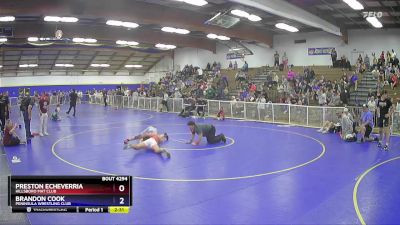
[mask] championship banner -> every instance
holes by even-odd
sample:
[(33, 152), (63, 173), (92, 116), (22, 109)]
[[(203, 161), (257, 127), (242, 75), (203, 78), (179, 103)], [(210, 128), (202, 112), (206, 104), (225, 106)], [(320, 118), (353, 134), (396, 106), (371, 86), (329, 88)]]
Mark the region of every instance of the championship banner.
[(244, 58), (244, 54), (239, 53), (235, 52), (231, 52), (233, 53), (228, 53), (226, 54), (226, 58), (227, 60), (238, 59)]
[(325, 48), (308, 48), (308, 55), (330, 55), (333, 48), (334, 49), (333, 47), (332, 47), (329, 47)]

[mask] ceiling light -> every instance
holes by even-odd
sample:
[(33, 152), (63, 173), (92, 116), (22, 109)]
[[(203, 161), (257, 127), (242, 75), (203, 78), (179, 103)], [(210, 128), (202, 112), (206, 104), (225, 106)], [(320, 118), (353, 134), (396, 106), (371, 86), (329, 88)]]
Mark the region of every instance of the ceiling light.
[(37, 37), (29, 37), (26, 39), (30, 42), (34, 42), (39, 41), (39, 38)]
[(375, 17), (367, 17), (366, 19), (373, 27), (378, 28), (382, 28), (383, 26), (381, 22)]
[(355, 10), (363, 10), (364, 8), (362, 4), (356, 0), (343, 0), (343, 2), (344, 2), (349, 5), (349, 6)]
[(182, 34), (188, 34), (191, 32), (189, 30), (183, 29), (176, 29), (175, 33)]
[(211, 39), (215, 39), (218, 38), (218, 35), (214, 34), (210, 33), (212, 34), (208, 34), (207, 37)]
[(92, 67), (110, 67), (110, 65), (108, 64), (91, 64)]
[(80, 19), (73, 17), (66, 17), (50, 16), (45, 16), (44, 19), (44, 21), (51, 22), (65, 22), (69, 23), (76, 22)]
[(121, 45), (125, 45), (134, 46), (139, 45), (139, 43), (134, 41), (117, 40), (116, 43), (116, 44)]
[(85, 39), (83, 38), (73, 38), (72, 41), (75, 42), (84, 42)]
[(170, 27), (163, 27), (161, 30), (165, 32), (171, 33), (184, 34), (189, 34), (190, 32), (189, 30), (176, 28)]
[(236, 10), (232, 10), (231, 13), (232, 14), (237, 16), (242, 17), (248, 18), (250, 16), (249, 13), (246, 12), (241, 10), (235, 9)]
[(154, 46), (156, 47), (164, 50), (168, 50), (175, 49), (176, 47), (175, 45), (171, 45), (161, 44), (159, 43)]
[(33, 68), (31, 67), (36, 67), (39, 65), (37, 64), (20, 64), (19, 67), (24, 68), (29, 68), (27, 67)]
[(127, 45), (134, 46), (139, 45), (139, 43), (134, 41), (129, 41), (128, 40)]
[(74, 17), (61, 17), (61, 22), (65, 22), (70, 23), (78, 22), (79, 19)]
[(73, 38), (72, 41), (78, 43), (96, 43), (97, 41), (96, 39), (90, 38), (81, 38), (77, 37), (79, 38)]
[(131, 22), (122, 22), (122, 26), (128, 28), (137, 28), (139, 25), (135, 23)]
[(122, 21), (113, 20), (109, 20), (105, 23), (108, 25), (115, 26), (121, 26), (122, 25)]
[(288, 25), (284, 23), (278, 23), (274, 26), (276, 27), (280, 29), (281, 29), (291, 32), (298, 32), (299, 30), (295, 27)]
[(127, 41), (122, 40), (118, 40), (117, 39), (116, 44), (121, 45), (127, 45)]
[(139, 25), (136, 23), (130, 22), (126, 22), (115, 20), (109, 20), (105, 23), (108, 25), (115, 26), (122, 26), (128, 28), (137, 28)]
[(217, 38), (220, 40), (225, 41), (230, 40), (230, 38), (226, 36), (218, 36)]
[(161, 30), (165, 32), (173, 33), (176, 32), (176, 28), (170, 27), (163, 27)]
[(178, 0), (176, 1), (184, 2), (188, 4), (194, 5), (197, 6), (203, 6), (207, 4), (208, 4), (208, 2), (204, 0)]
[(142, 65), (125, 65), (125, 68), (141, 68), (144, 66)]
[(72, 64), (55, 64), (56, 67), (74, 67), (74, 65)]
[(208, 34), (207, 37), (211, 39), (218, 39), (223, 41), (230, 40), (230, 38), (226, 36), (213, 34), (211, 33), (212, 34)]
[(15, 17), (13, 16), (2, 16), (4, 17), (0, 17), (0, 22), (8, 22), (15, 21)]
[(91, 38), (88, 38), (84, 39), (84, 42), (89, 43), (95, 43), (98, 41), (95, 39)]
[(261, 17), (260, 17), (256, 15), (250, 14), (252, 15), (250, 15), (247, 17), (250, 21), (257, 22), (262, 20)]
[(4, 66), (0, 65), (0, 69), (1, 68)]
[(0, 38), (0, 42), (7, 42), (9, 40), (6, 38)]

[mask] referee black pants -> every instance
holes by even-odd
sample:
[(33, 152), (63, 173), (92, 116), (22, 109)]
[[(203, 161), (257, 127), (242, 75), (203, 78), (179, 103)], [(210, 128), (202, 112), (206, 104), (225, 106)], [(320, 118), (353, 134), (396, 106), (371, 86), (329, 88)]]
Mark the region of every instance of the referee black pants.
[(218, 143), (222, 141), (222, 134), (220, 134), (216, 136), (215, 135), (216, 131), (214, 126), (213, 125), (208, 133), (204, 133), (203, 136), (205, 136), (207, 140), (207, 141), (209, 144), (213, 144)]

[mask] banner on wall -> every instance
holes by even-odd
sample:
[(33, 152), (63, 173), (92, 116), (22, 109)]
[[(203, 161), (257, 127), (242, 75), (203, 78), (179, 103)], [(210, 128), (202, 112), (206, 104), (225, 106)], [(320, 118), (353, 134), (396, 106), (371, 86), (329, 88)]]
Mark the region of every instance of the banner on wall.
[(227, 52), (226, 57), (227, 60), (238, 59), (244, 58), (244, 54), (243, 54), (236, 52), (230, 52), (232, 53), (228, 53)]
[(333, 48), (334, 47), (328, 47), (324, 48), (308, 48), (308, 55), (330, 55)]

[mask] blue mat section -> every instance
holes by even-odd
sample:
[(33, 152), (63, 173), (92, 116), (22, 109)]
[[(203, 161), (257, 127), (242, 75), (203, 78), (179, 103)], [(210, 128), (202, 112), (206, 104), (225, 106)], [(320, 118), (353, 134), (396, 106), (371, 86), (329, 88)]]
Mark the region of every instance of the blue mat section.
[[(228, 138), (227, 144), (208, 145), (205, 141), (199, 146), (183, 144), (190, 138), (189, 130), (186, 124), (190, 119), (180, 118), (173, 114), (131, 110), (116, 110), (93, 105), (78, 105), (77, 110), (77, 118), (63, 116), (62, 121), (57, 122), (49, 121), (49, 137), (35, 137), (30, 145), (5, 148), (12, 175), (99, 175), (106, 173), (136, 176), (133, 182), (134, 201), (130, 213), (123, 215), (97, 214), (28, 214), (31, 224), (75, 224), (355, 224), (360, 223), (353, 205), (353, 189), (358, 177), (375, 164), (399, 156), (400, 139), (396, 137), (391, 138), (391, 151), (387, 152), (378, 149), (375, 143), (343, 143), (336, 134), (320, 134), (314, 129), (298, 127), (287, 127), (270, 124), (229, 120), (223, 121), (196, 119), (197, 123), (214, 123), (218, 133), (223, 132)], [(398, 193), (400, 160), (396, 160), (376, 168), (365, 176), (358, 189), (358, 207), (367, 224), (386, 223), (397, 223), (400, 219), (398, 212), (400, 197)], [(172, 158), (168, 160), (148, 151), (123, 150), (122, 139), (136, 134), (150, 125), (156, 126), (160, 131), (170, 133), (170, 140), (163, 146), (171, 150)], [(32, 128), (33, 132), (38, 129), (38, 114), (35, 110)], [(10, 163), (13, 156), (20, 157), (22, 162), (15, 164)], [(13, 112), (12, 117), (21, 122), (18, 112)], [(19, 133), (25, 133), (22, 128)]]

